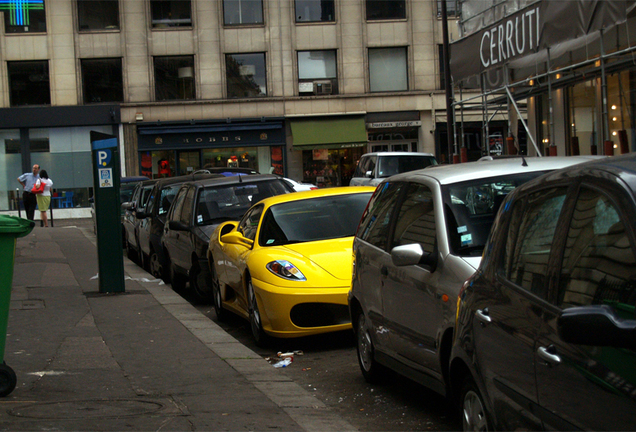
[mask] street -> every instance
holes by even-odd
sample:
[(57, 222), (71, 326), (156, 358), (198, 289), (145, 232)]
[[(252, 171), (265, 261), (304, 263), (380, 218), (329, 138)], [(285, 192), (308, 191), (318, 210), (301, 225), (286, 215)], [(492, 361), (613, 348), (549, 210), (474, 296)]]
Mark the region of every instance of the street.
[(312, 337), (274, 340), (270, 348), (260, 348), (254, 343), (248, 322), (233, 315), (226, 323), (217, 321), (212, 305), (195, 305), (198, 310), (222, 327), (227, 333), (264, 358), (276, 358), (277, 352), (302, 351), (304, 355), (295, 355), (292, 364), (279, 370), (287, 375), (343, 418), (361, 431), (461, 430), (462, 426), (458, 416), (443, 397), (399, 375), (389, 372), (385, 383), (378, 385), (371, 385), (364, 380), (358, 367), (354, 335), (349, 332), (332, 333)]

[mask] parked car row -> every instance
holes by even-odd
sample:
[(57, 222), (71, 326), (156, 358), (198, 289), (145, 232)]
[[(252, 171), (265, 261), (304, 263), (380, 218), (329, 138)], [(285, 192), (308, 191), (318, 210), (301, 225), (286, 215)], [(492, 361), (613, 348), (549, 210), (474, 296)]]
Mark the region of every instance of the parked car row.
[[(165, 205), (156, 271), (178, 290), (189, 287), (199, 299), (212, 302), (219, 321), (231, 312), (248, 320), (257, 344), (267, 343), (270, 337), (288, 338), (353, 328), (358, 361), (364, 379), (377, 383), (389, 368), (430, 388), (459, 406), (465, 430), (514, 429), (633, 429), (636, 417), (636, 233), (630, 219), (636, 212), (636, 154), (610, 158), (596, 157), (501, 158), (454, 165), (435, 165), (385, 178), (375, 187), (345, 187), (296, 192), (281, 178), (269, 175), (210, 178), (171, 183), (173, 202)], [(158, 180), (151, 188), (148, 205), (137, 207), (136, 218), (151, 219), (151, 205), (167, 180)]]

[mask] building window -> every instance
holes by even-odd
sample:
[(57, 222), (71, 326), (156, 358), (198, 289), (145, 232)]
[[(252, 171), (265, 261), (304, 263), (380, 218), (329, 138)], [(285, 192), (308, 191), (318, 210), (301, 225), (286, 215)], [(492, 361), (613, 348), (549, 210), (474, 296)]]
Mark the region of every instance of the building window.
[(194, 70), (194, 56), (167, 56), (165, 57), (155, 57), (154, 61), (156, 101), (195, 99)]
[(119, 7), (118, 0), (77, 0), (79, 31), (88, 31), (110, 29), (119, 29)]
[[(47, 138), (30, 138), (29, 143), (29, 149), (30, 153), (45, 152), (50, 152), (49, 139)], [(21, 143), (20, 139), (5, 139), (5, 154), (21, 154)]]
[(295, 16), (296, 22), (330, 22), (335, 20), (335, 13), (334, 0), (295, 0)]
[(226, 64), (227, 98), (246, 98), (267, 96), (267, 87), (265, 61), (265, 53), (251, 53), (249, 54), (230, 54), (226, 55)]
[(336, 50), (326, 50), (324, 51), (300, 51), (297, 53), (298, 59), (299, 95), (321, 95), (338, 94), (337, 79)]
[(366, 20), (406, 19), (406, 11), (405, 0), (366, 0)]
[(262, 0), (223, 0), (224, 20), (224, 25), (260, 24), (263, 24), (263, 11)]
[(370, 48), (368, 53), (369, 57), (370, 92), (396, 91), (403, 91), (408, 90), (407, 59), (407, 47), (400, 47), (398, 48)]
[(123, 92), (122, 61), (119, 57), (111, 59), (85, 59), (81, 60), (81, 67), (83, 86), (83, 98), (85, 104), (105, 102), (123, 102)]
[(50, 91), (48, 61), (20, 61), (7, 63), (8, 69), (10, 92), (10, 98), (11, 106), (34, 105), (50, 105)]
[(191, 1), (187, 0), (151, 0), (151, 10), (152, 28), (192, 27)]
[(442, 16), (442, 1), (446, 2), (447, 17), (457, 17), (459, 16), (458, 11), (457, 0), (437, 0), (437, 16), (440, 17)]
[(0, 12), (4, 13), (5, 33), (46, 32), (46, 21), (44, 0), (33, 0), (11, 1), (0, 1)]

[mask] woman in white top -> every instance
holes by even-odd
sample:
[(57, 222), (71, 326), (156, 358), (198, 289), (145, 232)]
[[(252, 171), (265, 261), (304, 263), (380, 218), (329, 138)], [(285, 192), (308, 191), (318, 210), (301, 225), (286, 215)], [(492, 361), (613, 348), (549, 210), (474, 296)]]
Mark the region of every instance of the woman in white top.
[(40, 182), (44, 183), (44, 190), (41, 194), (37, 194), (37, 202), (38, 208), (41, 213), (41, 219), (44, 223), (44, 227), (48, 227), (47, 212), (50, 206), (51, 200), (51, 188), (53, 184), (52, 180), (50, 180), (46, 171), (44, 170), (40, 170), (40, 178), (36, 181), (36, 186), (40, 188)]

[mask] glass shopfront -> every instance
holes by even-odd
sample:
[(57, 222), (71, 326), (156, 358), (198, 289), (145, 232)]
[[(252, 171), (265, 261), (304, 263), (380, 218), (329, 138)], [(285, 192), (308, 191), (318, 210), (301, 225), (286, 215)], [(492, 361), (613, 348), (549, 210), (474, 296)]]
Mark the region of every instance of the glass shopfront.
[[(614, 155), (629, 152), (635, 150), (635, 118), (634, 114), (636, 106), (636, 69), (619, 71), (607, 76), (607, 114), (603, 113), (601, 78), (596, 78), (578, 83), (568, 88), (569, 115), (568, 125), (570, 144), (569, 154), (576, 154), (589, 155), (594, 153), (599, 154), (604, 154), (604, 138), (608, 137), (612, 143)], [(608, 133), (604, 132), (606, 126)]]
[(365, 147), (352, 147), (354, 148), (336, 149), (321, 149), (307, 150), (303, 151), (303, 182), (314, 184), (319, 187), (348, 186), (360, 158), (365, 151)]
[(282, 122), (238, 122), (227, 125), (215, 123), (191, 125), (176, 124), (164, 125), (139, 126), (139, 157), (141, 174), (153, 178), (159, 178), (190, 174), (198, 170), (209, 168), (232, 167), (250, 168), (264, 174), (269, 173), (284, 175), (284, 135)]
[[(38, 164), (42, 170), (46, 170), (54, 184), (52, 191), (52, 208), (67, 208), (90, 207), (89, 198), (92, 194), (93, 181), (91, 168), (92, 164), (90, 142), (90, 131), (96, 131), (106, 133), (112, 133), (112, 126), (92, 126), (88, 127), (32, 128), (28, 130), (29, 138), (29, 150), (31, 165)], [(18, 200), (22, 195), (22, 188), (16, 179), (22, 173), (22, 150), (19, 130), (15, 129), (0, 130), (0, 166), (5, 167), (4, 172), (0, 177), (0, 211), (9, 210), (17, 210)]]

